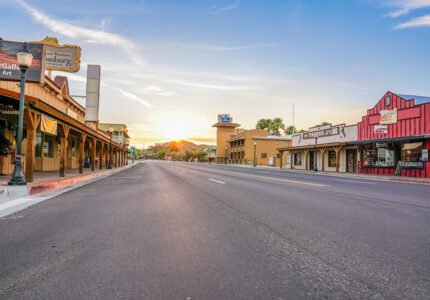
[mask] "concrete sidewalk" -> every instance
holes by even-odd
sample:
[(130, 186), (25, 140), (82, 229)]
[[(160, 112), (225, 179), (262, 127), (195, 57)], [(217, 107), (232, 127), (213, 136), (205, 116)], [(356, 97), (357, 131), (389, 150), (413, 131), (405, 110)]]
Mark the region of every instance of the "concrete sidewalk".
[(305, 170), (292, 169), (284, 167), (282, 169), (278, 167), (264, 166), (243, 165), (230, 164), (226, 165), (220, 164), (219, 165), (223, 166), (243, 168), (258, 169), (263, 169), (276, 171), (281, 172), (291, 173), (308, 174), (324, 176), (343, 177), (371, 180), (380, 181), (398, 182), (405, 183), (409, 183), (430, 184), (430, 178), (423, 178), (411, 177), (397, 176), (377, 175), (373, 175), (353, 173), (338, 173), (334, 172)]

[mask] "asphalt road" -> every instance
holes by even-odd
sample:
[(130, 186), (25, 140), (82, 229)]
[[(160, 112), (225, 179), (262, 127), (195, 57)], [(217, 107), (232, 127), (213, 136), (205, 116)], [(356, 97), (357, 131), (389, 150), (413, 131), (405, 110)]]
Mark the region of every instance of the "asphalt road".
[(4, 218), (0, 219), (0, 299), (304, 299), (430, 299), (430, 186), (280, 172), (273, 170), (242, 169), (222, 166), (147, 161), (123, 172), (61, 195)]

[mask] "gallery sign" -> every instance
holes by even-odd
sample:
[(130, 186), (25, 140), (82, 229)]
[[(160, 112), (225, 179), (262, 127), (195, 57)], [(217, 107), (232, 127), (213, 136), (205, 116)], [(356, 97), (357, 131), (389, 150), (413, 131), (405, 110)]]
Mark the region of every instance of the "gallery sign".
[(374, 133), (377, 134), (388, 134), (388, 126), (386, 125), (375, 125), (374, 128)]
[(219, 116), (218, 114), (218, 119), (220, 123), (228, 123), (232, 122), (232, 117), (228, 114), (220, 114)]
[(380, 113), (380, 124), (393, 124), (397, 123), (397, 109), (392, 109), (394, 110), (381, 110)]
[(303, 135), (303, 139), (312, 139), (321, 137), (325, 137), (335, 135), (339, 135), (344, 129), (345, 128), (339, 126), (337, 127), (333, 127), (331, 128), (314, 131), (304, 132)]
[(44, 45), (45, 51), (44, 59), (45, 65), (45, 69), (50, 71), (54, 70), (57, 71), (70, 72), (72, 73), (80, 71), (80, 54), (81, 50), (80, 47), (73, 45), (60, 45), (57, 39), (55, 38), (46, 37), (45, 39), (40, 42)]
[[(0, 79), (9, 80), (14, 80), (19, 81), (21, 76), (21, 72), (18, 64), (16, 54), (23, 49), (24, 43), (20, 42), (16, 42), (10, 41), (0, 40)], [(29, 50), (33, 56), (31, 67), (27, 70), (26, 75), (26, 80), (30, 82), (39, 82), (43, 81), (44, 74), (43, 53), (43, 45), (39, 43), (32, 43), (27, 45)]]

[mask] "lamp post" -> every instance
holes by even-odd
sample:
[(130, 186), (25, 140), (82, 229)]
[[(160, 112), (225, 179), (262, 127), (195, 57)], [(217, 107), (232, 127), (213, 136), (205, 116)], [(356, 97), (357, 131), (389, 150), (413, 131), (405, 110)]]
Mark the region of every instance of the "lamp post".
[(318, 171), (317, 168), (317, 141), (318, 137), (315, 137), (314, 155), (314, 171)]
[(257, 143), (255, 142), (253, 143), (254, 147), (254, 162), (253, 166), (256, 167), (257, 163), (256, 152), (256, 147)]
[(18, 121), (17, 146), (17, 152), (15, 158), (15, 162), (11, 180), (7, 183), (10, 185), (25, 185), (26, 183), (25, 179), (23, 175), (22, 164), (22, 153), (21, 148), (23, 132), (23, 124), (25, 88), (26, 78), (26, 72), (32, 63), (33, 56), (28, 49), (26, 42), (21, 51), (17, 53), (17, 60), (21, 71), (20, 94), (19, 112)]
[(225, 165), (227, 165), (228, 156), (227, 155), (227, 144), (225, 147)]
[(112, 152), (111, 154), (112, 148), (112, 135), (114, 131), (113, 127), (110, 127), (108, 131), (110, 135), (109, 152), (109, 156), (108, 169), (112, 169)]

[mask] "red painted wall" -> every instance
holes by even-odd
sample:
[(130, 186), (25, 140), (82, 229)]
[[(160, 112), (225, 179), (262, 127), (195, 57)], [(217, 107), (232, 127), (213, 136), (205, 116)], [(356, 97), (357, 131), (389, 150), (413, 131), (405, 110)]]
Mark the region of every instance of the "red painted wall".
[[(395, 138), (412, 136), (430, 134), (430, 103), (418, 105), (414, 106), (414, 100), (405, 100), (393, 93), (387, 92), (372, 109), (367, 110), (367, 115), (362, 117), (362, 121), (358, 123), (358, 141), (375, 140), (389, 138)], [(374, 126), (379, 124), (381, 110), (391, 110), (397, 107), (397, 123), (387, 125), (388, 129), (388, 134), (380, 134), (374, 133)], [(401, 176), (422, 177), (430, 177), (430, 162), (425, 162), (425, 169), (403, 169)], [(361, 161), (358, 165), (359, 173), (382, 175), (394, 175), (395, 168), (361, 168)], [(385, 106), (385, 99), (389, 94), (391, 98), (390, 106)], [(424, 146), (430, 150), (430, 141), (425, 141)]]

